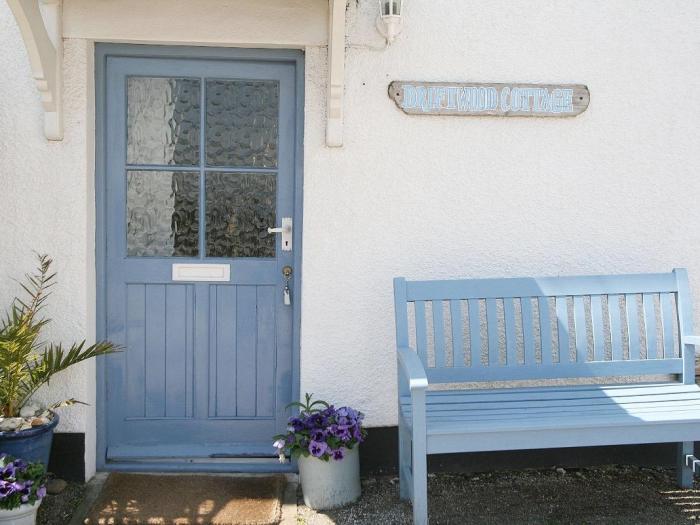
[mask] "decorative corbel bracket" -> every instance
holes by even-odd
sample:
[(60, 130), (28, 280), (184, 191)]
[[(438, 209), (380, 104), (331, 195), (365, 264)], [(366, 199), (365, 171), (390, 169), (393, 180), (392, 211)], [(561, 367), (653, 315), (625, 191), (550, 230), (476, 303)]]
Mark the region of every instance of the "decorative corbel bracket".
[(61, 13), (61, 0), (6, 0), (19, 27), (28, 55), (32, 72), (41, 96), (45, 117), (44, 130), (48, 140), (63, 140), (62, 81), (62, 69), (63, 55)]
[(329, 24), (328, 47), (328, 71), (327, 104), (326, 145), (330, 147), (341, 147), (343, 143), (343, 108), (345, 61), (345, 34), (346, 12), (346, 0), (329, 0)]

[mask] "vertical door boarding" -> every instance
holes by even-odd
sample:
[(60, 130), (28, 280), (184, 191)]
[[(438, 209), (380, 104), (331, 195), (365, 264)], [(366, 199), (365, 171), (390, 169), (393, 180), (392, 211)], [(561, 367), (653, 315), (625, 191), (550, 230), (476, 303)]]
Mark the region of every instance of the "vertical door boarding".
[(269, 438), (286, 427), (287, 403), (298, 396), (301, 241), (301, 158), (303, 94), (303, 54), (295, 51), (197, 48), (98, 44), (96, 50), (97, 139), (96, 144), (96, 240), (98, 337), (109, 339), (125, 348), (123, 352), (97, 360), (98, 468), (139, 470), (157, 466), (162, 470), (271, 470), (276, 464), (253, 462), (248, 458), (273, 456)]

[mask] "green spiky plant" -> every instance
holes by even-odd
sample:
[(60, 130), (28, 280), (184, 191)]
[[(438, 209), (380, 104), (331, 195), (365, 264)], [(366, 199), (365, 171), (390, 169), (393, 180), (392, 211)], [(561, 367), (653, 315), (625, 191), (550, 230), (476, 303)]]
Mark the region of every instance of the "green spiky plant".
[[(26, 294), (26, 298), (15, 298), (5, 316), (0, 321), (0, 411), (4, 417), (18, 417), (21, 409), (37, 391), (42, 386), (48, 383), (54, 375), (78, 363), (94, 357), (118, 351), (117, 347), (106, 340), (87, 347), (85, 340), (65, 348), (60, 344), (46, 343), (40, 339), (40, 331), (51, 321), (41, 315), (55, 280), (56, 274), (51, 272), (52, 259), (45, 255), (37, 255), (39, 263), (36, 273), (26, 275), (26, 283), (19, 283)], [(67, 399), (54, 404), (47, 408), (52, 409), (81, 402), (75, 399)]]

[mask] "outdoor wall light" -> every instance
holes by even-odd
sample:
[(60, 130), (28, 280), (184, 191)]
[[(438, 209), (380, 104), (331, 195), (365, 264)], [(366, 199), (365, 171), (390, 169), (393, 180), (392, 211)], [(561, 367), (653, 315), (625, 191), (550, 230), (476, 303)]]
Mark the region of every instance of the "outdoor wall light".
[(377, 29), (382, 36), (386, 39), (387, 46), (392, 43), (397, 35), (401, 32), (402, 26), (403, 4), (403, 0), (379, 0), (380, 13), (377, 19)]

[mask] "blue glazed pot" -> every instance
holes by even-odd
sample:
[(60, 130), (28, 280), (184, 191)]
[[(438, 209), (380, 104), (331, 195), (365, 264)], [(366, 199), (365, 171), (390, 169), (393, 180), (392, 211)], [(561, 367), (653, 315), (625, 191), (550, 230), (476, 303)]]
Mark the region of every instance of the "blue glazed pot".
[(17, 458), (21, 458), (29, 462), (41, 462), (48, 469), (49, 459), (54, 429), (59, 421), (59, 416), (55, 413), (50, 423), (40, 427), (14, 432), (9, 431), (5, 432), (0, 432), (0, 453), (7, 453)]

